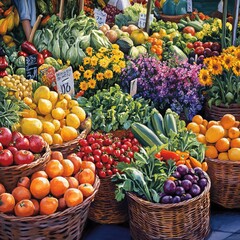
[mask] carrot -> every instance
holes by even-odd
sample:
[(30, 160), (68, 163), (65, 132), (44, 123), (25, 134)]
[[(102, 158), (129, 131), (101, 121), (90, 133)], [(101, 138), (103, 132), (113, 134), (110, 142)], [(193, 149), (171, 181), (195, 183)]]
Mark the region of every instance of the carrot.
[(192, 166), (194, 167), (192, 168), (199, 167), (201, 168), (202, 166), (202, 164), (196, 159), (190, 156), (189, 158)]
[(191, 164), (189, 159), (187, 159), (185, 164), (187, 164), (185, 165), (189, 168), (192, 168)]
[(202, 165), (202, 170), (206, 172), (208, 169), (208, 167), (207, 162), (203, 162)]
[(180, 160), (176, 162), (176, 164), (177, 166), (181, 164), (185, 164), (185, 160)]
[(172, 180), (173, 181), (177, 179), (172, 176), (171, 175), (168, 179), (168, 180)]

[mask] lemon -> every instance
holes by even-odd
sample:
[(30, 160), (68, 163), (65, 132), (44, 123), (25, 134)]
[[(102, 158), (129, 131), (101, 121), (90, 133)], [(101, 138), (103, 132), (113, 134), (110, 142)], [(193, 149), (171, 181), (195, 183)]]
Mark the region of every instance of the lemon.
[(71, 110), (71, 112), (77, 115), (81, 123), (82, 122), (86, 119), (86, 114), (83, 108), (82, 108), (78, 106), (73, 106)]
[(58, 107), (63, 108), (61, 109), (67, 110), (68, 103), (66, 99), (61, 99), (63, 100), (58, 101), (55, 106)]
[(70, 100), (68, 104), (68, 108), (70, 108), (70, 109), (75, 106), (78, 106), (79, 105), (77, 101), (75, 100)]
[(60, 134), (55, 133), (52, 137), (53, 140), (53, 144), (62, 144), (63, 142), (63, 140)]
[(21, 111), (21, 116), (24, 118), (37, 118), (37, 112), (35, 110), (31, 109), (23, 109), (22, 113)]
[(34, 96), (33, 98), (35, 103), (38, 103), (39, 99), (41, 99), (41, 98), (49, 100), (50, 98), (50, 89), (46, 86), (41, 86), (34, 92)]
[(64, 126), (61, 130), (61, 136), (64, 142), (74, 140), (78, 135), (78, 133), (76, 129), (70, 126)]
[(44, 121), (46, 122), (43, 122), (43, 128), (42, 132), (45, 133), (47, 133), (51, 135), (52, 136), (55, 132), (55, 127), (53, 123), (48, 121)]
[(21, 130), (24, 135), (39, 135), (42, 131), (43, 127), (42, 123), (39, 119), (33, 118), (23, 118), (21, 122)]
[(64, 94), (64, 100), (65, 98), (68, 102), (71, 101), (72, 97), (71, 99), (71, 95), (67, 94)]
[(60, 121), (56, 119), (53, 119), (52, 122), (54, 124), (55, 128), (55, 132), (59, 130), (60, 128)]
[(49, 101), (51, 101), (53, 107), (54, 107), (58, 100), (58, 93), (54, 91), (50, 91), (50, 96)]
[(29, 105), (33, 103), (31, 98), (29, 97), (24, 97), (23, 102), (29, 106)]
[(228, 154), (229, 160), (236, 161), (240, 161), (240, 148), (232, 148), (228, 150)]
[(64, 119), (65, 115), (65, 112), (62, 108), (58, 107), (54, 109), (53, 109), (51, 113), (53, 118), (59, 120), (60, 120)]
[(54, 144), (53, 143), (53, 140), (51, 135), (47, 133), (42, 133), (41, 135), (46, 142), (50, 145)]
[(52, 104), (49, 100), (41, 98), (40, 100), (39, 98), (38, 105), (38, 109), (40, 113), (40, 114), (45, 115), (49, 114), (50, 112), (51, 114), (52, 108)]
[(80, 124), (80, 121), (77, 115), (73, 113), (71, 113), (67, 115), (66, 118), (66, 125), (69, 126), (74, 127), (75, 129), (79, 128)]
[(28, 106), (32, 109), (36, 109), (37, 107), (38, 106), (34, 103), (32, 103)]
[(51, 113), (50, 113), (48, 114), (43, 118), (47, 121), (52, 121), (53, 119)]

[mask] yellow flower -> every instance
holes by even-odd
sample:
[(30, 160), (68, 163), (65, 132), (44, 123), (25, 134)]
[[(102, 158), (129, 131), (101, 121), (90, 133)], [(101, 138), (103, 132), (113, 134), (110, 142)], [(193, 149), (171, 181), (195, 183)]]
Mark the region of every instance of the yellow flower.
[(85, 81), (84, 81), (80, 83), (79, 86), (81, 90), (86, 91), (88, 88), (88, 83)]
[(103, 53), (107, 51), (107, 48), (103, 47), (101, 47), (98, 51), (98, 52)]
[(233, 67), (232, 69), (235, 75), (239, 77), (240, 75), (240, 61), (237, 61)]
[(88, 56), (92, 56), (93, 51), (92, 47), (87, 47), (86, 50), (86, 52)]
[(223, 57), (222, 61), (224, 68), (228, 70), (232, 67), (234, 59), (234, 57), (233, 56), (229, 54), (225, 54)]
[(71, 62), (70, 64), (70, 60), (67, 60), (66, 62), (67, 66), (70, 66)]
[(103, 58), (105, 56), (101, 53), (98, 53), (96, 54), (97, 58)]
[(104, 79), (104, 74), (102, 72), (98, 72), (100, 73), (97, 73), (96, 78), (99, 82), (100, 81)]
[(117, 73), (120, 73), (121, 71), (121, 67), (118, 65), (114, 64), (113, 67), (113, 71)]
[(240, 61), (240, 47), (238, 48), (236, 48), (234, 52), (234, 55), (237, 60)]
[(84, 72), (85, 71), (83, 66), (79, 66), (79, 71)]
[(121, 61), (120, 60), (119, 65), (121, 68), (125, 68), (126, 66), (126, 65), (125, 61)]
[(111, 59), (114, 63), (118, 63), (120, 59), (119, 56), (115, 55), (114, 54), (111, 58)]
[(212, 32), (217, 32), (218, 31), (217, 27), (213, 26), (215, 27), (212, 27)]
[(61, 59), (57, 59), (57, 61), (61, 66), (62, 64), (62, 60)]
[(90, 79), (88, 83), (89, 87), (89, 88), (94, 89), (96, 85), (96, 80), (92, 79), (91, 80)]
[(86, 70), (84, 73), (84, 78), (88, 79), (92, 78), (92, 71), (90, 70)]
[(101, 59), (99, 62), (100, 66), (104, 68), (107, 68), (110, 62), (104, 59)]
[(86, 57), (85, 56), (83, 65), (86, 65), (90, 63), (91, 62), (91, 58), (90, 57)]
[(199, 31), (201, 32), (198, 32), (194, 35), (200, 40), (202, 40), (204, 36), (204, 35), (203, 31)]
[(95, 56), (94, 55), (91, 59), (91, 64), (92, 66), (96, 66), (98, 63), (98, 58)]
[(113, 72), (110, 70), (106, 70), (104, 73), (104, 77), (108, 79), (112, 79), (113, 77)]
[(112, 44), (112, 48), (115, 49), (119, 49), (119, 45), (115, 44)]
[(220, 61), (214, 60), (209, 63), (209, 68), (212, 74), (214, 75), (218, 75), (222, 74), (223, 69)]
[(228, 22), (227, 21), (226, 26), (229, 30), (230, 31), (232, 31), (232, 24)]
[(201, 69), (199, 75), (199, 83), (204, 86), (206, 85), (210, 85), (212, 84), (212, 80), (208, 70), (204, 69)]
[(203, 63), (208, 66), (211, 60), (211, 58), (204, 58)]
[(78, 80), (80, 78), (81, 74), (80, 72), (76, 70), (75, 72), (74, 70), (73, 76), (75, 80)]

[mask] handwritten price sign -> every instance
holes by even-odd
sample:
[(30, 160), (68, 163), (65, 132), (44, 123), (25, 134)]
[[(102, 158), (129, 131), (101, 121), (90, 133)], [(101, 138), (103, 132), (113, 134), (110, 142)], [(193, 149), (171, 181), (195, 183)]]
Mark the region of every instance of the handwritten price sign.
[(100, 27), (106, 23), (107, 14), (105, 12), (95, 8), (94, 11), (94, 16), (97, 22), (99, 27)]
[(56, 73), (57, 91), (60, 93), (65, 94), (67, 93), (71, 95), (72, 97), (75, 93), (74, 88), (74, 83), (72, 67), (68, 67), (67, 69), (61, 70), (57, 72)]
[[(146, 22), (146, 14), (140, 13), (139, 17), (138, 26), (140, 28), (145, 28)], [(152, 14), (150, 14), (149, 24), (150, 22), (150, 25), (153, 20), (154, 15)]]

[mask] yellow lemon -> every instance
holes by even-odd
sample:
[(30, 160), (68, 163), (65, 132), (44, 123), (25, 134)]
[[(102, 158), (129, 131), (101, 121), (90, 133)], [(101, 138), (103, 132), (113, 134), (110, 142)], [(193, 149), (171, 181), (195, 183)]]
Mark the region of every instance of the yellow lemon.
[(72, 127), (68, 126), (64, 126), (61, 130), (61, 136), (64, 142), (74, 140), (78, 135), (78, 133), (76, 129)]
[(41, 132), (46, 133), (47, 133), (51, 135), (53, 135), (55, 132), (55, 127), (53, 123), (48, 121), (44, 121), (46, 122), (43, 122), (43, 131)]
[(73, 113), (71, 113), (67, 115), (66, 118), (66, 125), (69, 126), (74, 127), (75, 129), (79, 128), (80, 124), (80, 121), (77, 115)]
[(49, 100), (41, 98), (40, 100), (39, 98), (38, 105), (38, 109), (40, 113), (40, 114), (45, 115), (49, 114), (50, 112), (51, 114), (52, 108), (52, 104)]
[(60, 128), (60, 121), (56, 119), (53, 119), (52, 122), (54, 124), (55, 128), (55, 132), (59, 130)]
[(23, 102), (28, 105), (29, 105), (33, 103), (31, 98), (29, 97), (24, 97)]
[(54, 107), (58, 100), (58, 93), (54, 91), (50, 91), (50, 99), (49, 99), (51, 102), (53, 107)]
[(79, 106), (78, 102), (75, 100), (70, 100), (68, 104), (68, 108), (70, 108), (70, 109), (75, 106)]
[(24, 135), (39, 135), (42, 131), (43, 128), (42, 123), (39, 119), (33, 118), (23, 118), (21, 122), (21, 130)]
[(56, 107), (59, 107), (65, 110), (67, 109), (68, 103), (66, 99), (63, 99), (61, 100), (56, 103)]
[(50, 98), (50, 89), (46, 86), (41, 86), (34, 92), (34, 96), (33, 98), (35, 103), (38, 103), (39, 99), (41, 99), (41, 98), (49, 100)]
[(60, 120), (64, 119), (65, 115), (65, 112), (62, 108), (58, 107), (54, 109), (53, 109), (51, 113), (53, 118), (59, 120)]
[(50, 113), (48, 114), (43, 118), (47, 121), (52, 121), (53, 119), (51, 113)]
[(28, 106), (32, 109), (36, 109), (37, 107), (38, 106), (34, 103), (33, 103)]
[(46, 142), (50, 145), (54, 144), (53, 143), (53, 140), (51, 135), (47, 133), (42, 133), (41, 135)]
[(62, 144), (63, 142), (63, 140), (60, 134), (55, 133), (52, 137), (53, 140), (53, 144)]
[(81, 123), (82, 122), (86, 119), (86, 113), (83, 108), (82, 108), (78, 106), (73, 106), (71, 110), (71, 112), (77, 115)]
[(21, 111), (21, 116), (24, 118), (37, 118), (37, 112), (35, 110), (31, 109), (23, 109), (22, 113)]
[(71, 101), (72, 98), (71, 95), (67, 94), (64, 94), (64, 100), (65, 98), (68, 102)]

